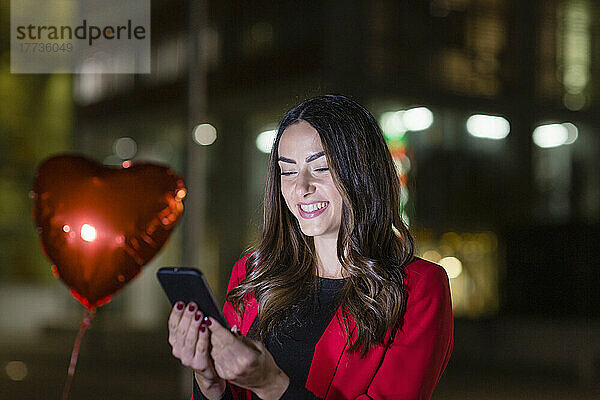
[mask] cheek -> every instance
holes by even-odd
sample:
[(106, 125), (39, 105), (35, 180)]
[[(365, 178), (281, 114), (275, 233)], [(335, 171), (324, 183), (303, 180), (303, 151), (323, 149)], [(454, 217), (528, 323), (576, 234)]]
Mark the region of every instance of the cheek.
[(336, 214), (336, 219), (341, 220), (343, 213), (343, 200), (341, 196), (337, 190), (336, 191), (335, 204), (335, 208), (337, 215)]
[(343, 213), (343, 202), (341, 198), (341, 196), (336, 203), (336, 210), (337, 214), (336, 216), (336, 220), (341, 221)]
[(327, 188), (328, 196), (331, 200), (334, 205), (335, 205), (336, 209), (337, 211), (338, 209), (341, 213), (342, 202), (343, 203), (342, 197), (334, 183), (332, 178), (330, 178), (330, 179), (327, 183)]

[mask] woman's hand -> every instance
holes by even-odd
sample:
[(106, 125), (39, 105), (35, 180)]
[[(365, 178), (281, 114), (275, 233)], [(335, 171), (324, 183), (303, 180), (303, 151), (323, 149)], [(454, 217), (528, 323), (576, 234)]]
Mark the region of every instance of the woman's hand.
[(219, 376), (241, 387), (251, 390), (264, 400), (279, 399), (286, 390), (289, 384), (289, 378), (277, 365), (271, 355), (262, 343), (247, 338), (241, 335), (234, 335), (210, 316), (206, 324), (211, 332), (211, 340), (212, 348), (210, 354), (214, 362), (214, 366)]
[(199, 387), (205, 396), (210, 399), (220, 399), (226, 387), (226, 382), (218, 375), (210, 355), (211, 339), (211, 333), (206, 327), (202, 313), (193, 302), (187, 305), (178, 301), (173, 308), (168, 321), (169, 333), (169, 342), (172, 347), (172, 354), (181, 361), (183, 365), (192, 368)]

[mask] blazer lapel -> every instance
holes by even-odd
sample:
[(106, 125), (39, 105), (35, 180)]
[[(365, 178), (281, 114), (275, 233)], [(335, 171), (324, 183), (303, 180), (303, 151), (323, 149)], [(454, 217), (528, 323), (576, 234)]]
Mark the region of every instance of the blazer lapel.
[(242, 326), (240, 327), (241, 333), (245, 336), (247, 335), (249, 330), (257, 316), (258, 310), (258, 305), (256, 299), (253, 297), (251, 297), (245, 306), (244, 310), (244, 314), (242, 322)]
[[(343, 352), (346, 346), (346, 336), (342, 320), (342, 308), (340, 306), (316, 345), (314, 355), (312, 360), (306, 385), (306, 388), (313, 392), (316, 396), (324, 399), (327, 393), (335, 374)], [(354, 319), (351, 316), (347, 315), (347, 320), (352, 333), (356, 327)]]

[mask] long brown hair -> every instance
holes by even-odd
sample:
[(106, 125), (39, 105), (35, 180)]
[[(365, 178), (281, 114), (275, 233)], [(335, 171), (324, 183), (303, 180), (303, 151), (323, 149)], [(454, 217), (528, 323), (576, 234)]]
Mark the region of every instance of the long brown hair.
[[(407, 296), (404, 279), (404, 266), (413, 258), (414, 242), (400, 215), (400, 184), (394, 164), (378, 124), (370, 112), (353, 100), (341, 95), (324, 95), (304, 101), (286, 114), (280, 123), (270, 156), (264, 200), (264, 221), (261, 239), (246, 263), (247, 277), (235, 288), (226, 296), (241, 317), (244, 309), (244, 300), (253, 294), (258, 304), (257, 338), (262, 340), (279, 325), (283, 323), (291, 308), (296, 306), (309, 295), (315, 296), (317, 268), (313, 238), (303, 234), (296, 219), (287, 207), (281, 192), (277, 146), (286, 127), (305, 120), (316, 129), (320, 137), (334, 182), (343, 199), (343, 214), (337, 241), (337, 256), (348, 278), (339, 294), (349, 353), (361, 351), (363, 357), (372, 345), (383, 344), (386, 332), (391, 328), (392, 336), (402, 325)], [(354, 318), (358, 330), (355, 342), (351, 344), (351, 334), (347, 317), (349, 313)]]

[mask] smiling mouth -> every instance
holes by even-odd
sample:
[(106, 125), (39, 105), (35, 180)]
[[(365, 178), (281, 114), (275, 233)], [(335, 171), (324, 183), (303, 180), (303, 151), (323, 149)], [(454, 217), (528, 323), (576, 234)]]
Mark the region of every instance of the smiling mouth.
[(315, 218), (326, 210), (329, 205), (329, 201), (325, 201), (321, 202), (303, 203), (298, 203), (297, 206), (301, 217), (306, 219)]

